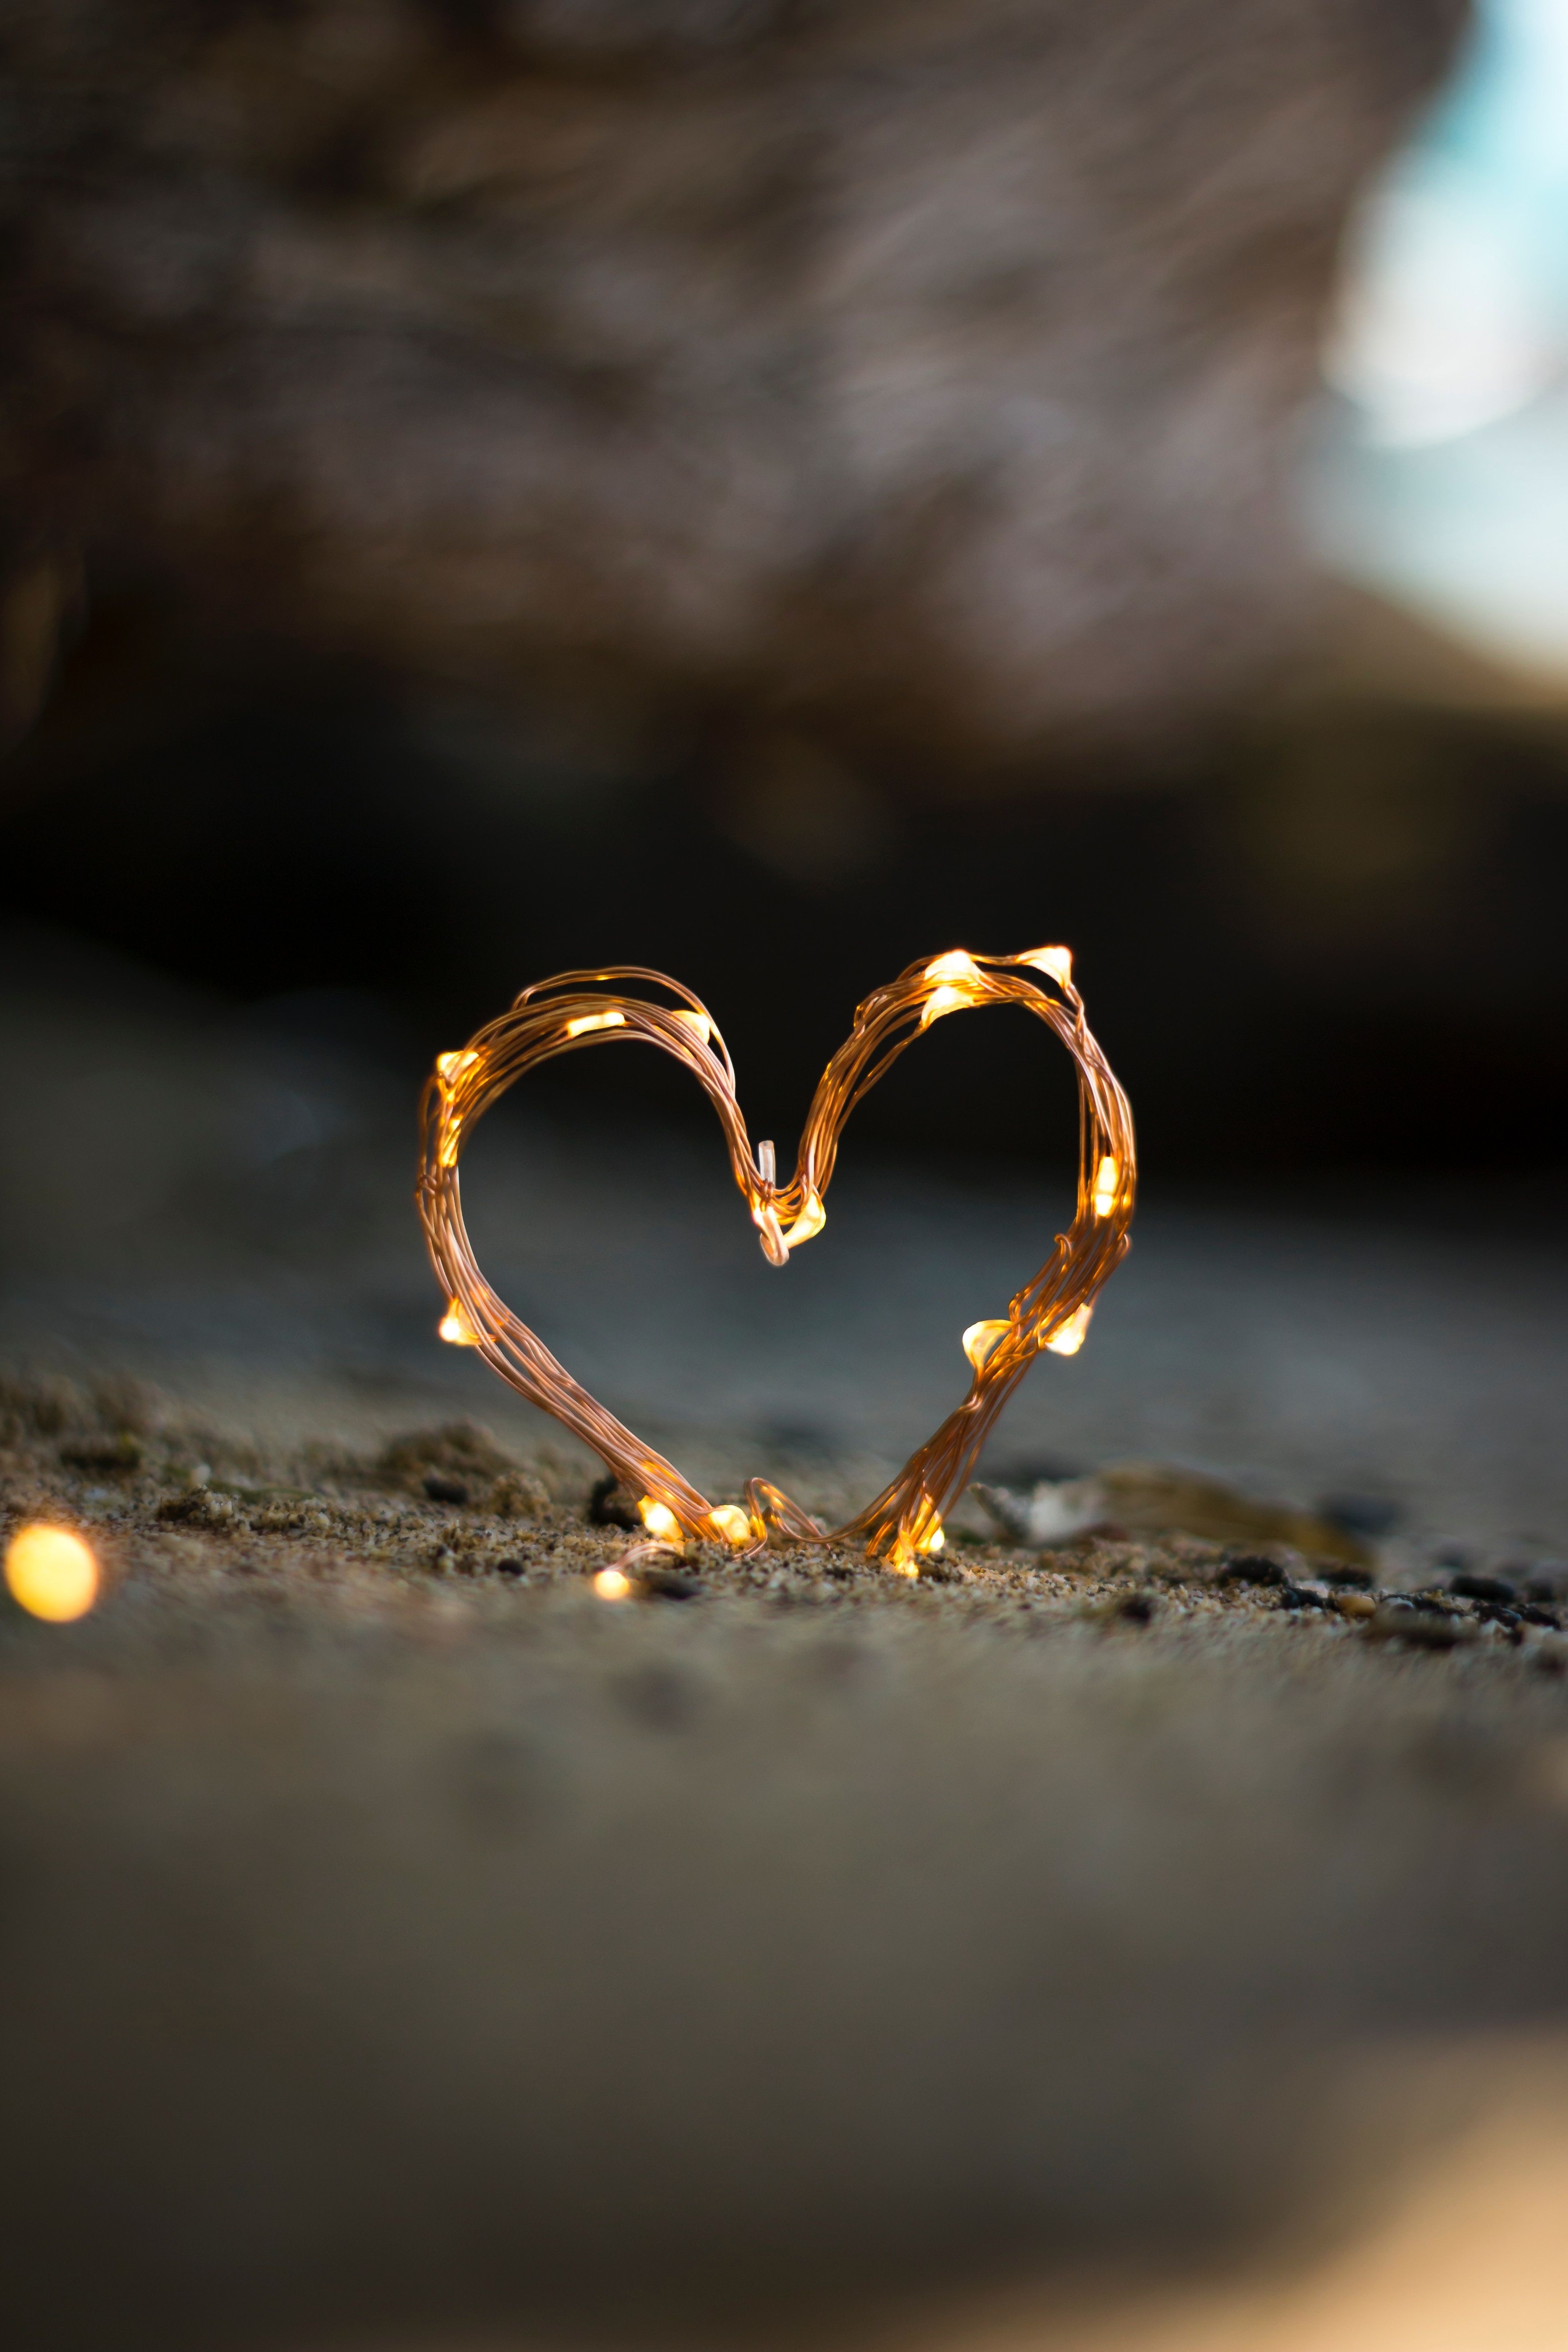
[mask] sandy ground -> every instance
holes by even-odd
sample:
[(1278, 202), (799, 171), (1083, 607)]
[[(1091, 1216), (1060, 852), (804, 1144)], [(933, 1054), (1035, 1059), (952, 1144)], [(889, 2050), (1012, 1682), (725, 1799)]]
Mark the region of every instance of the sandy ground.
[[(940, 1580), (908, 1585), (832, 1551), (690, 1557), (614, 1603), (592, 1581), (629, 1538), (585, 1517), (590, 1467), (431, 1336), (433, 1307), (405, 1197), (402, 1096), (362, 1064), (227, 1028), (189, 1003), (96, 994), (80, 973), (9, 994), (3, 1051), (20, 1140), (6, 1155), (0, 1512), (84, 1527), (112, 1588), (79, 1625), (0, 1621), (0, 2189), (9, 2221), (8, 2300), (31, 2344), (388, 2351), (710, 2342), (1103, 2352), (1554, 2352), (1568, 2336), (1568, 2268), (1553, 2218), (1568, 2168), (1568, 1633), (1562, 1632), (1563, 1266), (1515, 1202), (1490, 1223), (1154, 1203), (1082, 1356), (1025, 1391), (1001, 1473), (1171, 1455), (1299, 1502), (1352, 1493), (1401, 1512), (1356, 1586), (1275, 1545), (1272, 1583), (1226, 1544), (1172, 1534), (1002, 1549), (961, 1523)], [(605, 1393), (715, 1486), (771, 1467), (824, 1507), (851, 1495), (952, 1401), (958, 1328), (998, 1305), (1044, 1253), (1031, 1191), (846, 1166), (828, 1234), (782, 1279), (760, 1261), (719, 1168), (678, 1136), (574, 1138), (521, 1122), (475, 1171), (473, 1224), (503, 1286)], [(1449, 1592), (1453, 1567), (1510, 1573), (1531, 1617)]]

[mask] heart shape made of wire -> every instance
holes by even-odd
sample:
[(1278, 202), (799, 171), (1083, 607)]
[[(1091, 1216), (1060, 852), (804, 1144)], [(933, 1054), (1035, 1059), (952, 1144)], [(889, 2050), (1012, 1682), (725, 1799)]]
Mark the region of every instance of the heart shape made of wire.
[[(432, 1261), (448, 1303), (440, 1336), (474, 1349), (505, 1381), (584, 1441), (641, 1500), (641, 1515), (653, 1538), (757, 1548), (771, 1536), (801, 1542), (856, 1541), (907, 1576), (942, 1545), (943, 1522), (961, 1496), (1005, 1402), (1042, 1349), (1070, 1355), (1081, 1343), (1099, 1289), (1127, 1251), (1137, 1171), (1131, 1106), (1087, 1024), (1067, 948), (1049, 947), (998, 957), (955, 950), (913, 965), (858, 1005), (849, 1036), (829, 1062), (812, 1099), (793, 1177), (779, 1185), (772, 1144), (752, 1146), (737, 1098), (733, 1067), (718, 1026), (697, 996), (659, 972), (632, 966), (566, 973), (531, 985), (461, 1049), (440, 1055), (421, 1099), (422, 1159), (416, 1197)], [(461, 1215), (458, 1163), (465, 1140), (484, 1111), (530, 1068), (579, 1047), (637, 1040), (669, 1054), (693, 1074), (717, 1109), (735, 1176), (770, 1262), (780, 1267), (826, 1224), (824, 1203), (847, 1118), (909, 1045), (939, 1017), (1006, 1003), (1021, 1004), (1052, 1029), (1073, 1058), (1079, 1079), (1079, 1145), (1076, 1217), (1044, 1265), (1010, 1302), (1005, 1317), (975, 1322), (962, 1337), (973, 1376), (967, 1395), (879, 1496), (831, 1536), (767, 1479), (751, 1479), (742, 1504), (712, 1504), (582, 1388), (484, 1280)], [(605, 988), (607, 983), (639, 982), (679, 1000), (673, 1005)]]

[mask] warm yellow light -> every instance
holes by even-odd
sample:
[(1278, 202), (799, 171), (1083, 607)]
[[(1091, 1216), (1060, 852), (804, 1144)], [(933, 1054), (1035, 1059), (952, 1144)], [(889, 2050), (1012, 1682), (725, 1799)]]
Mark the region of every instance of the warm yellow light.
[(936, 1020), (958, 1009), (963, 1009), (973, 1004), (975, 998), (969, 990), (952, 985), (943, 985), (937, 988), (927, 1001), (921, 1015), (920, 1028), (925, 1030)]
[[(689, 1539), (725, 1540), (740, 1554), (766, 1542), (864, 1542), (868, 1555), (912, 1576), (942, 1537), (931, 1497), (949, 1510), (962, 1494), (1017, 1379), (1037, 1349), (1070, 1356), (1082, 1345), (1093, 1300), (1127, 1249), (1136, 1189), (1136, 1151), (1129, 1102), (1089, 1027), (1068, 948), (1053, 944), (1003, 957), (954, 949), (915, 962), (863, 998), (812, 1096), (792, 1172), (785, 1177), (771, 1140), (752, 1141), (720, 1031), (698, 999), (657, 973), (628, 966), (572, 972), (528, 987), (459, 1052), (443, 1055), (422, 1103), (424, 1145), (416, 1197), (430, 1254), (449, 1307), (439, 1328), (450, 1343), (474, 1345), (510, 1386), (593, 1448), (630, 1494), (641, 1496), (647, 1547), (679, 1550)], [(1050, 1031), (1078, 1073), (1083, 1177), (1073, 1225), (999, 1316), (970, 1325), (961, 1337), (973, 1373), (967, 1395), (876, 1498), (831, 1533), (768, 1479), (752, 1478), (737, 1503), (715, 1506), (602, 1407), (485, 1283), (464, 1223), (455, 1171), (473, 1120), (518, 1078), (552, 1057), (616, 1030), (668, 1054), (697, 1077), (721, 1119), (735, 1183), (772, 1265), (786, 1267), (795, 1249), (824, 1230), (826, 1185), (848, 1117), (918, 1034), (951, 1012), (1007, 1003), (1026, 1011)], [(788, 996), (795, 967), (775, 975)]]
[(919, 1542), (918, 1549), (921, 1554), (935, 1554), (945, 1549), (945, 1531), (939, 1521)]
[(632, 1580), (621, 1570), (614, 1567), (606, 1567), (596, 1573), (593, 1579), (593, 1586), (597, 1596), (605, 1601), (616, 1601), (624, 1600), (630, 1596), (634, 1590)]
[(99, 1596), (100, 1580), (97, 1560), (85, 1540), (68, 1529), (58, 1526), (33, 1524), (23, 1527), (11, 1540), (5, 1557), (5, 1580), (14, 1598), (29, 1613), (49, 1622), (68, 1622), (88, 1613)]
[(983, 977), (970, 954), (963, 950), (954, 950), (938, 957), (924, 969), (926, 980), (944, 982), (958, 981), (978, 982)]
[(962, 1337), (963, 1351), (976, 1371), (981, 1370), (992, 1350), (1001, 1339), (1006, 1336), (1011, 1327), (1006, 1320), (989, 1319), (976, 1322), (966, 1328)]
[(819, 1196), (814, 1190), (807, 1192), (801, 1214), (782, 1235), (785, 1250), (792, 1250), (821, 1232), (826, 1224), (826, 1212)]
[(1078, 1308), (1045, 1343), (1048, 1349), (1063, 1356), (1072, 1356), (1081, 1349), (1093, 1309), (1091, 1304), (1085, 1304)]

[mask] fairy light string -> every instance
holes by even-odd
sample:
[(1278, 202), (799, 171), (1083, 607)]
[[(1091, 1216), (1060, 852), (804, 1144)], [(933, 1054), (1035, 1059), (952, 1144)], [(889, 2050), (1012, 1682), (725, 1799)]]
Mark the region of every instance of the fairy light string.
[[(566, 973), (531, 985), (459, 1051), (441, 1055), (421, 1098), (422, 1156), (416, 1199), (433, 1265), (447, 1304), (439, 1336), (473, 1348), (502, 1380), (585, 1442), (640, 1501), (650, 1539), (723, 1541), (739, 1550), (773, 1539), (856, 1542), (907, 1576), (943, 1543), (943, 1528), (1008, 1398), (1042, 1349), (1070, 1355), (1081, 1346), (1100, 1288), (1127, 1251), (1135, 1191), (1135, 1146), (1130, 1104), (1087, 1024), (1068, 949), (1049, 946), (1000, 958), (957, 950), (912, 965), (858, 1005), (850, 1034), (827, 1065), (811, 1102), (793, 1176), (780, 1185), (771, 1142), (752, 1147), (737, 1097), (733, 1067), (718, 1024), (695, 995), (661, 973), (634, 965)], [(668, 1054), (694, 1075), (718, 1112), (735, 1180), (770, 1263), (780, 1268), (826, 1224), (825, 1202), (847, 1118), (900, 1055), (939, 1018), (1000, 1004), (1020, 1004), (1053, 1031), (1076, 1064), (1080, 1104), (1077, 1214), (1045, 1264), (1000, 1314), (974, 1322), (961, 1336), (973, 1375), (966, 1396), (881, 1494), (831, 1535), (765, 1478), (748, 1482), (744, 1504), (713, 1505), (583, 1388), (485, 1281), (462, 1220), (458, 1164), (465, 1142), (485, 1110), (523, 1074), (563, 1053), (638, 1041)], [(621, 992), (632, 983), (678, 1001)]]

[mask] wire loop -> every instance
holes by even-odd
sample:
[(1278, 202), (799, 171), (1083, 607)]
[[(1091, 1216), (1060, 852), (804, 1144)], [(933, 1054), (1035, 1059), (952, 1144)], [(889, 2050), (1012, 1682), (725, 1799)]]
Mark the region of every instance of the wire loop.
[[(942, 1542), (942, 1529), (1007, 1399), (1042, 1348), (1069, 1355), (1081, 1344), (1099, 1289), (1127, 1251), (1137, 1178), (1131, 1106), (1086, 1024), (1068, 950), (1053, 947), (997, 958), (957, 950), (911, 967), (865, 1000), (815, 1091), (790, 1182), (778, 1185), (772, 1145), (752, 1149), (736, 1096), (734, 1070), (719, 1028), (697, 996), (660, 973), (637, 966), (571, 972), (533, 984), (458, 1052), (441, 1055), (421, 1098), (422, 1160), (416, 1197), (433, 1265), (448, 1303), (440, 1335), (475, 1349), (507, 1384), (580, 1436), (641, 1499), (649, 1535), (757, 1548), (771, 1536), (794, 1542), (856, 1541), (910, 1576)], [(484, 1280), (464, 1227), (458, 1168), (463, 1144), (482, 1113), (525, 1072), (563, 1053), (622, 1041), (648, 1043), (683, 1064), (707, 1092), (722, 1127), (735, 1179), (770, 1261), (777, 1265), (821, 1230), (840, 1136), (847, 1117), (910, 1045), (939, 1017), (1005, 1003), (1021, 1004), (1053, 1030), (1076, 1064), (1080, 1104), (1077, 1214), (1047, 1262), (1010, 1302), (1005, 1317), (971, 1325), (963, 1341), (973, 1372), (967, 1395), (883, 1492), (832, 1536), (766, 1479), (749, 1481), (744, 1506), (711, 1504), (575, 1381)], [(606, 986), (630, 981), (678, 998), (674, 1006)]]

